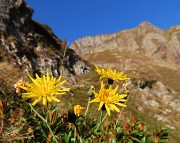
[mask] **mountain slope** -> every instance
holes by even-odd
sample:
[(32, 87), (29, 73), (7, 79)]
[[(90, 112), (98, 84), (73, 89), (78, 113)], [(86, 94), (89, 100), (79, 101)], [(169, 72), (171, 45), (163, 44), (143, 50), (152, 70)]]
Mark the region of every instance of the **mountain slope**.
[(140, 52), (144, 55), (151, 58), (151, 59), (159, 65), (168, 67), (170, 68), (179, 70), (180, 68), (180, 26), (175, 26), (165, 31), (158, 28), (151, 24), (147, 22), (143, 22), (137, 27), (129, 30), (125, 30), (112, 34), (99, 35), (93, 36), (89, 36), (79, 39), (75, 41), (71, 44), (70, 48), (75, 50), (78, 54), (82, 56), (83, 58), (88, 59), (89, 55), (96, 54), (100, 52), (114, 50), (121, 52), (132, 52), (132, 51), (137, 53), (138, 54)]
[(93, 64), (95, 64), (103, 68), (112, 68), (121, 71), (125, 72), (131, 79), (131, 83), (128, 88), (129, 88), (131, 92), (130, 97), (128, 102), (128, 106), (125, 110), (124, 114), (129, 116), (129, 113), (132, 113), (144, 120), (151, 128), (153, 124), (161, 124), (170, 129), (171, 134), (171, 138), (169, 142), (180, 142), (180, 133), (179, 135), (180, 127), (180, 66), (180, 26), (175, 26), (165, 31), (160, 29), (149, 23), (144, 22), (137, 27), (129, 30), (125, 30), (112, 34), (101, 35), (84, 37), (84, 38), (75, 41), (70, 47), (76, 51), (80, 56), (88, 61)]

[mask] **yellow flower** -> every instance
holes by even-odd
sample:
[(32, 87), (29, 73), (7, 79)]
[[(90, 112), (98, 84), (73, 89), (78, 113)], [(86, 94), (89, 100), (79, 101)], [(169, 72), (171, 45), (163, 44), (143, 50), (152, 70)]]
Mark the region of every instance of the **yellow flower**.
[(47, 101), (51, 102), (53, 100), (57, 102), (59, 102), (61, 101), (54, 96), (55, 95), (60, 95), (65, 94), (68, 90), (69, 92), (70, 88), (64, 88), (60, 87), (67, 81), (65, 80), (61, 82), (62, 81), (60, 81), (62, 77), (61, 75), (57, 80), (54, 76), (50, 77), (49, 74), (48, 72), (45, 76), (44, 74), (42, 78), (40, 78), (36, 73), (36, 79), (34, 79), (29, 75), (28, 75), (29, 77), (32, 81), (32, 83), (26, 83), (24, 87), (20, 87), (23, 89), (28, 93), (23, 93), (22, 96), (24, 98), (36, 98), (32, 105), (34, 106), (35, 105), (42, 99), (43, 100), (42, 104), (46, 106), (47, 105)]
[(21, 87), (25, 85), (25, 81), (24, 83), (23, 78), (19, 80), (14, 86), (16, 89), (17, 94), (18, 93), (22, 93), (22, 88)]
[(111, 84), (107, 90), (105, 87), (105, 85), (102, 80), (101, 82), (101, 90), (100, 88), (99, 93), (97, 93), (94, 91), (93, 91), (95, 95), (95, 99), (94, 99), (88, 103), (99, 102), (100, 102), (100, 104), (98, 110), (102, 109), (103, 106), (105, 106), (105, 110), (106, 109), (109, 116), (110, 116), (110, 112), (112, 109), (112, 111), (114, 110), (118, 112), (120, 112), (120, 110), (115, 106), (117, 105), (125, 107), (127, 106), (124, 104), (122, 104), (122, 102), (126, 102), (128, 100), (124, 99), (122, 99), (128, 95), (126, 94), (120, 94), (120, 95), (117, 93), (119, 86), (116, 86), (115, 90), (114, 88), (113, 90)]
[(75, 105), (74, 108), (74, 113), (75, 115), (80, 116), (80, 115), (84, 109), (85, 108), (80, 105)]
[(102, 75), (100, 78), (100, 79), (105, 77), (106, 78), (113, 80), (117, 80), (115, 81), (122, 80), (130, 80), (130, 78), (126, 77), (127, 76), (122, 73), (123, 72), (118, 72), (115, 70), (110, 69), (112, 68), (108, 68), (107, 71), (104, 69), (102, 69), (98, 68), (95, 64), (96, 70), (95, 70), (98, 74)]

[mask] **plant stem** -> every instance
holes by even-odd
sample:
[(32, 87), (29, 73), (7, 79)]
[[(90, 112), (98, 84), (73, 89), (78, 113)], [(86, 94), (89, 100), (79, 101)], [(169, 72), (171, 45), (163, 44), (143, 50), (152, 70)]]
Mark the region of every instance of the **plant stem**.
[(74, 124), (75, 128), (74, 129), (74, 137), (76, 140), (76, 130), (77, 132), (76, 127)]
[(94, 132), (95, 134), (102, 123), (103, 123), (106, 118), (108, 114), (106, 113), (103, 119), (102, 120), (98, 125)]
[(81, 136), (80, 132), (76, 124), (74, 123), (73, 123), (77, 132), (79, 136)]
[[(89, 103), (88, 103), (85, 113), (85, 117), (86, 117), (89, 107)], [(88, 101), (89, 102), (91, 98), (89, 96)]]
[(56, 143), (58, 143), (58, 142), (55, 137), (54, 133), (52, 131), (50, 126), (48, 125), (47, 120), (44, 119), (33, 107), (29, 102), (29, 105), (33, 111), (37, 114), (37, 116), (43, 120), (46, 124), (49, 129), (49, 130), (51, 133)]
[(102, 121), (103, 111), (101, 109), (100, 121), (101, 123)]
[[(82, 143), (81, 133), (80, 132), (76, 124), (74, 123), (73, 123), (75, 127), (75, 132), (76, 130), (78, 134), (77, 138), (78, 137), (80, 141), (80, 143)], [(75, 138), (76, 138), (76, 137), (75, 136)]]

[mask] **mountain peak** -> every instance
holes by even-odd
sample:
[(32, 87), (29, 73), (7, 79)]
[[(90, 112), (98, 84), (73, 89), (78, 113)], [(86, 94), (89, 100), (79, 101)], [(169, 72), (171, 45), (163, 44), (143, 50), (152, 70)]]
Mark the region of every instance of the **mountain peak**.
[(152, 23), (145, 21), (143, 22), (142, 22), (138, 25), (143, 27), (145, 26), (148, 26), (153, 27), (151, 26), (155, 27)]
[(130, 52), (138, 52), (142, 54), (155, 61), (158, 61), (161, 66), (162, 62), (166, 63), (164, 65), (170, 67), (174, 69), (180, 69), (180, 57), (179, 55), (180, 51), (179, 44), (180, 46), (180, 41), (179, 37), (180, 29), (176, 28), (176, 27), (170, 30), (163, 30), (148, 22), (143, 22), (135, 28), (127, 30), (124, 30), (116, 33), (103, 35), (99, 36), (99, 35), (91, 37), (86, 38), (82, 38), (79, 40), (77, 40), (71, 44), (70, 48), (74, 49), (77, 53), (78, 54), (85, 58), (91, 54), (95, 54), (103, 52), (113, 51)]
[(145, 34), (145, 33), (150, 31), (151, 33), (153, 31), (162, 33), (163, 31), (163, 30), (157, 27), (149, 22), (144, 22), (140, 23), (137, 27), (137, 31), (141, 31), (141, 34)]

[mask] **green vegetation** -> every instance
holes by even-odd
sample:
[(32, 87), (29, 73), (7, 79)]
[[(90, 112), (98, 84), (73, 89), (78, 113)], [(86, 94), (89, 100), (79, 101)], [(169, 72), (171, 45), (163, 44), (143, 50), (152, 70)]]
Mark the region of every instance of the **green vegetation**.
[[(99, 105), (100, 111), (97, 111), (98, 107), (95, 103), (90, 104), (89, 109), (85, 117), (84, 113), (78, 108), (74, 113), (74, 105), (80, 104), (86, 108), (88, 100), (87, 92), (92, 82), (96, 89), (92, 92), (96, 94), (95, 98), (106, 95), (113, 94), (114, 97), (118, 97), (113, 89), (115, 88), (117, 84), (110, 89), (111, 85), (107, 85), (102, 88), (99, 83), (99, 76), (95, 72), (91, 73), (91, 79), (88, 79), (90, 73), (87, 74), (87, 81), (78, 80), (80, 87), (73, 86), (68, 94), (60, 96), (61, 102), (54, 104), (54, 102), (47, 102), (47, 107), (40, 103), (35, 106), (31, 106), (31, 99), (22, 98), (21, 93), (17, 94), (12, 86), (13, 86), (14, 82), (23, 77), (20, 74), (9, 66), (7, 67), (6, 63), (0, 65), (0, 78), (2, 85), (0, 87), (0, 142), (11, 142), (15, 143), (22, 142), (32, 143), (43, 142), (51, 143), (60, 142), (67, 143), (80, 142), (84, 143), (93, 142), (110, 142), (114, 143), (118, 142), (127, 143), (156, 143), (165, 142), (168, 138), (168, 131), (165, 127), (153, 126), (153, 130), (149, 130), (145, 124), (133, 115), (127, 116), (124, 122), (121, 118), (125, 108), (123, 107), (118, 107), (121, 111), (118, 113), (112, 112), (112, 108), (110, 107), (111, 115), (107, 117), (108, 108), (103, 109), (103, 106)], [(124, 100), (118, 98), (115, 103), (111, 98), (104, 98), (97, 99), (103, 101), (105, 106), (113, 107), (115, 112), (117, 110), (114, 106), (116, 102), (117, 107), (119, 101), (128, 105), (128, 101), (129, 97)], [(125, 88), (122, 93), (118, 93), (119, 96), (127, 93)], [(114, 105), (109, 105), (104, 101), (107, 101)], [(89, 98), (93, 100), (94, 96)], [(77, 113), (81, 113), (80, 117)], [(94, 78), (93, 82), (90, 80)], [(26, 89), (25, 87), (23, 93), (24, 93)], [(109, 74), (105, 77), (108, 78)], [(68, 86), (68, 82), (67, 84), (64, 86)]]

